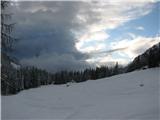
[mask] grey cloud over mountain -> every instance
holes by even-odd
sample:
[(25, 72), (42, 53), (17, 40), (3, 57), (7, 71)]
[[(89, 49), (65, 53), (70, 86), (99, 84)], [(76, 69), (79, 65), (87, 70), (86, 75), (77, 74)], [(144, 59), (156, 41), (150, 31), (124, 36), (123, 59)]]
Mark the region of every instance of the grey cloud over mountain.
[[(55, 71), (65, 69), (83, 69), (91, 65), (86, 60), (91, 56), (87, 53), (81, 52), (76, 47), (76, 42), (84, 42), (79, 40), (80, 37), (86, 36), (89, 38), (93, 38), (89, 35), (95, 35), (98, 29), (99, 34), (102, 30), (107, 29), (105, 30), (113, 29), (121, 25), (126, 21), (134, 19), (138, 16), (142, 16), (150, 12), (152, 9), (147, 9), (153, 6), (144, 2), (128, 5), (127, 1), (122, 7), (119, 7), (123, 4), (118, 4), (114, 2), (108, 2), (104, 4), (103, 2), (82, 2), (78, 1), (74, 2), (62, 1), (33, 1), (25, 1), (21, 2), (18, 2), (9, 9), (13, 12), (13, 21), (17, 22), (16, 27), (14, 32), (16, 37), (20, 39), (15, 45), (15, 49), (14, 53), (19, 59), (22, 64), (33, 65), (51, 71)], [(108, 33), (105, 33), (106, 37)], [(107, 52), (113, 52), (112, 50)], [(92, 65), (94, 68), (94, 63)], [(144, 12), (142, 11), (147, 10)], [(115, 51), (119, 50), (114, 50)]]
[(20, 2), (17, 8), (12, 8), (12, 12), (13, 10), (15, 12), (13, 17), (16, 22), (17, 20), (17, 23), (15, 33), (20, 39), (18, 43), (17, 42), (15, 47), (16, 47), (15, 51), (16, 55), (20, 60), (22, 64), (25, 64), (34, 65), (41, 68), (48, 69), (49, 71), (53, 71), (63, 69), (73, 68), (74, 69), (83, 69), (87, 64), (84, 59), (86, 56), (78, 51), (75, 47), (75, 40), (74, 36), (71, 31), (71, 29), (78, 29), (78, 24), (73, 22), (78, 11), (78, 8), (80, 4), (79, 2), (24, 2)]

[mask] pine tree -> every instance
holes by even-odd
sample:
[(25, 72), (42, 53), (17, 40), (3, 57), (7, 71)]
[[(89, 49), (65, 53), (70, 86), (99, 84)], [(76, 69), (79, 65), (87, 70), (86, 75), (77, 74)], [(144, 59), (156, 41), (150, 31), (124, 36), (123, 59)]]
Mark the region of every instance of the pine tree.
[(16, 75), (16, 70), (11, 66), (11, 62), (15, 62), (14, 61), (10, 56), (10, 53), (13, 48), (13, 43), (17, 40), (11, 35), (14, 25), (14, 23), (9, 23), (9, 21), (11, 18), (11, 14), (7, 13), (6, 12), (6, 8), (9, 6), (10, 2), (6, 1), (1, 1), (1, 88), (2, 94), (10, 94), (18, 92), (17, 79), (15, 75)]
[(158, 67), (159, 62), (158, 64), (158, 58), (156, 54), (154, 54), (154, 51), (150, 50), (148, 60), (148, 66), (149, 68)]
[(119, 74), (119, 70), (118, 72), (119, 68), (118, 62), (116, 62), (114, 69), (113, 67), (113, 71), (112, 75), (116, 75)]
[(5, 53), (13, 49), (13, 44), (16, 40), (11, 34), (12, 30), (13, 32), (14, 24), (16, 23), (9, 23), (10, 18), (11, 20), (11, 15), (13, 14), (9, 13), (6, 13), (5, 9), (9, 6), (10, 2), (6, 1), (1, 1), (1, 33), (2, 51), (6, 52)]

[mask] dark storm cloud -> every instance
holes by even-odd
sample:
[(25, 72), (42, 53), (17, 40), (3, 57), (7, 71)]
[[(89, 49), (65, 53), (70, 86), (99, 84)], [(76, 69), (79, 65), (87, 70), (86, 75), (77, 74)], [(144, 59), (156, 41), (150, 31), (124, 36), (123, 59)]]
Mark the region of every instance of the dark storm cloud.
[[(77, 2), (61, 1), (57, 2), (55, 1), (23, 2), (16, 2), (11, 11), (14, 12), (14, 19), (17, 23), (15, 33), (20, 40), (16, 45), (15, 54), (20, 59), (21, 63), (25, 64), (34, 65), (38, 67), (46, 69), (50, 71), (54, 71), (64, 69), (81, 69), (89, 66), (85, 61), (89, 61), (90, 65), (99, 65), (99, 61), (103, 63), (104, 59), (103, 53), (98, 53), (92, 59), (92, 54), (89, 54), (88, 49), (91, 45), (91, 44), (86, 44), (87, 40), (92, 40), (92, 43), (94, 39), (100, 40), (104, 36), (109, 36), (109, 30), (119, 27), (127, 22), (138, 18), (142, 16), (146, 15), (151, 12), (152, 4), (144, 1), (140, 3), (141, 2), (133, 2), (136, 0), (130, 0), (127, 2), (113, 2), (109, 0), (108, 2)], [(121, 49), (120, 45), (119, 49), (115, 49), (107, 51), (109, 49), (104, 49), (104, 52), (109, 54), (113, 52), (119, 51), (123, 52), (129, 50), (124, 48)], [(101, 60), (96, 61), (98, 58), (98, 54), (102, 55)], [(110, 62), (115, 61), (115, 59), (111, 57)], [(106, 46), (112, 49), (112, 46)], [(99, 41), (95, 43), (99, 45)], [(79, 52), (80, 50), (83, 54)]]
[(74, 22), (75, 18), (76, 20), (76, 15), (79, 9), (78, 8), (81, 3), (77, 2), (19, 2), (17, 6), (18, 7), (13, 6), (12, 11), (14, 11), (14, 18), (13, 16), (14, 21), (17, 21), (17, 23), (15, 31), (16, 37), (17, 35), (20, 39), (18, 43), (17, 41), (15, 48), (15, 52), (16, 56), (20, 59), (21, 63), (24, 64), (34, 65), (38, 67), (46, 69), (50, 71), (54, 71), (62, 69), (83, 69), (87, 64), (84, 58), (87, 56), (77, 51), (75, 47), (75, 39), (71, 31), (71, 30), (76, 29), (78, 29), (79, 25)]

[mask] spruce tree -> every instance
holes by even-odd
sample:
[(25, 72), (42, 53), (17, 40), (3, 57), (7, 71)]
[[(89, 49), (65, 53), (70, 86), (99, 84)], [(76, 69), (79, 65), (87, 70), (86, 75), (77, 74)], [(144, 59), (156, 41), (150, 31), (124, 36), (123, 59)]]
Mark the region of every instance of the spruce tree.
[(7, 13), (6, 10), (7, 6), (8, 8), (10, 3), (9, 1), (1, 1), (1, 93), (4, 94), (10, 94), (18, 92), (17, 89), (18, 89), (16, 81), (17, 79), (15, 75), (17, 74), (16, 70), (12, 67), (11, 63), (15, 61), (10, 57), (10, 53), (13, 48), (13, 43), (17, 40), (11, 35), (14, 25), (15, 24), (10, 22), (11, 17), (11, 13)]

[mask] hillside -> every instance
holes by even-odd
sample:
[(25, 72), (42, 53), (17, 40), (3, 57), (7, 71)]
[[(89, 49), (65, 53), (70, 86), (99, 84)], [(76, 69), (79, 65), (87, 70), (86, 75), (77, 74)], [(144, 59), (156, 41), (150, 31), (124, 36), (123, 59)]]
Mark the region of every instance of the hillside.
[(127, 66), (127, 70), (128, 72), (133, 71), (137, 69), (139, 69), (145, 67), (153, 68), (154, 67), (158, 67), (160, 64), (160, 41), (159, 43), (154, 45), (150, 48), (146, 50), (143, 54), (139, 55)]
[(115, 65), (116, 66), (108, 67), (107, 65), (94, 68), (86, 68), (82, 71), (78, 71), (74, 70), (73, 71), (65, 70), (59, 71), (55, 73), (49, 72), (46, 70), (41, 69), (34, 66), (30, 66), (20, 65), (16, 59), (3, 53), (2, 56), (2, 69), (1, 73), (2, 75), (2, 79), (1, 86), (2, 86), (1, 90), (1, 94), (4, 95), (11, 95), (19, 93), (20, 91), (32, 88), (36, 88), (43, 85), (58, 84), (65, 84), (74, 80), (74, 82), (82, 82), (86, 81), (90, 79), (94, 80), (97, 79), (108, 77), (119, 74), (130, 72), (141, 69), (152, 68), (160, 66), (160, 43), (158, 43), (147, 50), (142, 54), (138, 56), (128, 65), (124, 67), (120, 66), (117, 61)]
[(67, 86), (65, 85), (52, 85), (44, 86), (35, 89), (25, 90), (20, 93), (16, 95), (8, 96), (2, 96), (2, 120), (13, 119), (18, 120), (16, 119), (24, 120), (28, 119), (32, 120), (39, 119), (106, 119), (121, 119), (125, 120), (130, 119), (141, 119), (158, 120), (158, 103), (159, 89), (158, 89), (160, 81), (160, 68), (153, 68), (151, 69), (131, 72), (126, 74), (117, 75), (112, 77), (106, 78), (100, 80), (92, 81), (89, 80), (85, 82), (81, 83), (73, 83)]

